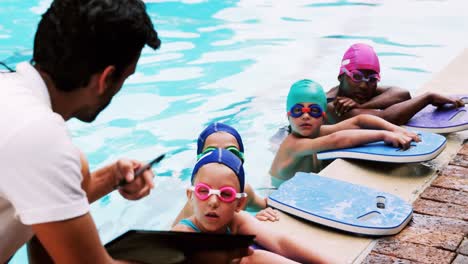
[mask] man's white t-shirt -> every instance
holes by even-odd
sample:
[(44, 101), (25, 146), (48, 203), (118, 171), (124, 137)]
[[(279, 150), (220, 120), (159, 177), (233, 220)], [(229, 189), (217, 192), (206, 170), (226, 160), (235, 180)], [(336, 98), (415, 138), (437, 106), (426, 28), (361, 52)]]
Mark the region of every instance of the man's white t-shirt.
[(79, 150), (73, 145), (64, 120), (61, 116), (52, 111), (51, 103), (47, 88), (39, 73), (27, 62), (18, 64), (16, 73), (0, 73), (0, 248), (0, 263), (4, 262), (20, 247), (32, 237), (31, 225), (36, 224), (64, 220), (83, 215), (89, 211), (89, 206), (85, 192), (81, 188), (82, 177)]

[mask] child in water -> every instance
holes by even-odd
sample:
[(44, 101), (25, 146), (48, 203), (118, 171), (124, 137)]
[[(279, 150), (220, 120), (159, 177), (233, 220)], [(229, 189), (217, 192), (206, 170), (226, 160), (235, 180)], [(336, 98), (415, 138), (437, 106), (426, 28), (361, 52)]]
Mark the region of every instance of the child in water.
[(279, 147), (270, 170), (273, 185), (278, 186), (281, 182), (290, 178), (297, 172), (319, 172), (322, 168), (322, 163), (317, 159), (316, 152), (327, 150), (352, 147), (383, 140), (388, 144), (405, 149), (409, 148), (411, 141), (420, 141), (419, 137), (414, 133), (392, 124), (378, 117), (370, 115), (358, 115), (334, 125), (325, 125), (327, 100), (322, 87), (313, 81), (304, 79), (297, 82), (291, 86), (287, 99), (286, 109), (290, 127), (289, 135), (285, 138)]
[(242, 161), (229, 151), (225, 149), (218, 148), (202, 156), (198, 161), (193, 169), (191, 181), (193, 185), (187, 191), (187, 196), (192, 206), (194, 214), (188, 218), (181, 220), (173, 229), (174, 231), (220, 233), (255, 235), (255, 243), (268, 250), (255, 249), (250, 256), (242, 258), (241, 263), (252, 261), (252, 263), (295, 263), (294, 261), (302, 263), (326, 263), (321, 257), (299, 242), (280, 230), (268, 229), (258, 220), (241, 209), (247, 201), (244, 189), (245, 179)]
[(416, 97), (412, 98), (407, 90), (398, 87), (390, 86), (382, 86), (378, 85), (380, 78), (380, 66), (379, 59), (373, 48), (367, 44), (357, 43), (349, 47), (342, 59), (338, 76), (339, 85), (331, 89), (327, 92), (327, 96), (330, 102), (327, 109), (328, 117), (327, 122), (333, 124), (360, 114), (371, 114), (382, 118), (394, 124), (399, 125), (407, 123), (415, 114), (428, 105), (441, 106), (448, 104), (454, 107), (460, 107), (464, 106), (464, 102), (459, 98), (452, 98), (439, 94), (431, 92), (425, 93)]
[[(200, 134), (197, 141), (197, 159), (198, 159), (205, 154), (217, 148), (223, 148), (229, 150), (240, 159), (243, 164), (244, 160), (244, 147), (242, 139), (240, 135), (236, 129), (226, 124), (218, 122), (214, 122), (207, 126)], [(245, 184), (245, 191), (247, 194), (247, 201), (242, 208), (243, 210), (247, 208), (256, 210), (263, 209), (256, 216), (259, 220), (268, 221), (276, 221), (279, 219), (276, 211), (266, 206), (266, 199), (256, 194), (250, 184)], [(182, 219), (190, 216), (194, 213), (188, 201), (172, 225), (176, 224)]]

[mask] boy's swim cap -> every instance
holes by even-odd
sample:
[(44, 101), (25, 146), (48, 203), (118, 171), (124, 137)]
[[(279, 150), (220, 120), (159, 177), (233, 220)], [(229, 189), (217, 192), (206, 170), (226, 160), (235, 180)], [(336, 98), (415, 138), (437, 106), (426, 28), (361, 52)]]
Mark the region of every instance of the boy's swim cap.
[(237, 130), (230, 126), (222, 123), (217, 122), (213, 122), (215, 123), (212, 123), (201, 132), (198, 138), (197, 143), (197, 154), (198, 154), (202, 153), (205, 141), (207, 137), (214, 133), (221, 131), (226, 132), (230, 134), (235, 137), (239, 146), (239, 150), (244, 153), (244, 148), (242, 140), (240, 135), (237, 131)]
[(211, 163), (219, 163), (224, 165), (230, 168), (235, 173), (238, 178), (240, 185), (240, 191), (243, 192), (244, 190), (245, 176), (243, 166), (241, 160), (236, 156), (229, 151), (225, 149), (218, 148), (218, 149), (212, 151), (206, 154), (199, 159), (195, 165), (192, 173), (191, 180), (192, 184), (193, 184), (195, 176), (200, 168), (205, 165)]
[(341, 64), (339, 75), (343, 74), (345, 67), (348, 71), (357, 70), (372, 70), (379, 74), (380, 74), (380, 67), (379, 60), (373, 48), (366, 44), (361, 43), (357, 43), (349, 47), (345, 53), (342, 59)]
[(307, 79), (303, 79), (294, 83), (291, 87), (287, 97), (286, 112), (290, 111), (291, 107), (298, 103), (305, 102), (318, 104), (324, 112), (327, 108), (326, 107), (327, 103), (326, 96), (324, 91), (321, 85), (317, 83)]

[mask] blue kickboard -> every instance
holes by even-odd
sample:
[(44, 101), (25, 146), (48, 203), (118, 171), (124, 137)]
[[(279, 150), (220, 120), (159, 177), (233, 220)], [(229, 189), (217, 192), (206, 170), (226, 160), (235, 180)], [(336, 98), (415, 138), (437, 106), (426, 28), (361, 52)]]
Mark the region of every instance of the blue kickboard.
[(431, 132), (436, 133), (448, 133), (462, 131), (468, 129), (468, 106), (466, 105), (468, 101), (468, 95), (455, 95), (454, 97), (460, 98), (465, 104), (465, 106), (458, 108), (454, 108), (449, 105), (441, 107), (437, 107), (429, 105), (424, 108), (415, 115), (408, 122), (405, 126), (411, 128), (423, 131)]
[(345, 158), (368, 160), (385, 162), (404, 163), (428, 161), (436, 157), (445, 148), (447, 140), (444, 136), (438, 134), (426, 132), (418, 132), (422, 141), (418, 142), (412, 142), (410, 149), (404, 150), (386, 144), (382, 141), (367, 144), (362, 146), (342, 149), (330, 150), (317, 153), (318, 159), (324, 160), (328, 159)]
[(367, 187), (317, 175), (312, 173), (297, 172), (295, 176), (281, 185), (278, 190), (272, 193), (268, 198), (268, 205), (291, 214), (313, 222), (341, 230), (364, 235), (391, 235), (400, 232), (412, 217), (412, 206), (397, 196)]

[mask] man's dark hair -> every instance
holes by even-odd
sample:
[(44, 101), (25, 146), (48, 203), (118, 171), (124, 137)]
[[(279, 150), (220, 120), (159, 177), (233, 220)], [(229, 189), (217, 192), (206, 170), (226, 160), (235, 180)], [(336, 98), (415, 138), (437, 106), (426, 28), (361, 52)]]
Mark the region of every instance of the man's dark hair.
[(154, 49), (158, 49), (161, 43), (146, 10), (145, 4), (139, 0), (55, 0), (47, 11), (43, 14), (34, 39), (34, 49), (32, 62), (49, 75), (58, 89), (64, 91), (71, 91), (88, 84), (92, 75), (103, 70), (111, 64), (116, 67), (116, 79), (122, 74), (125, 68), (133, 62), (146, 44)]

